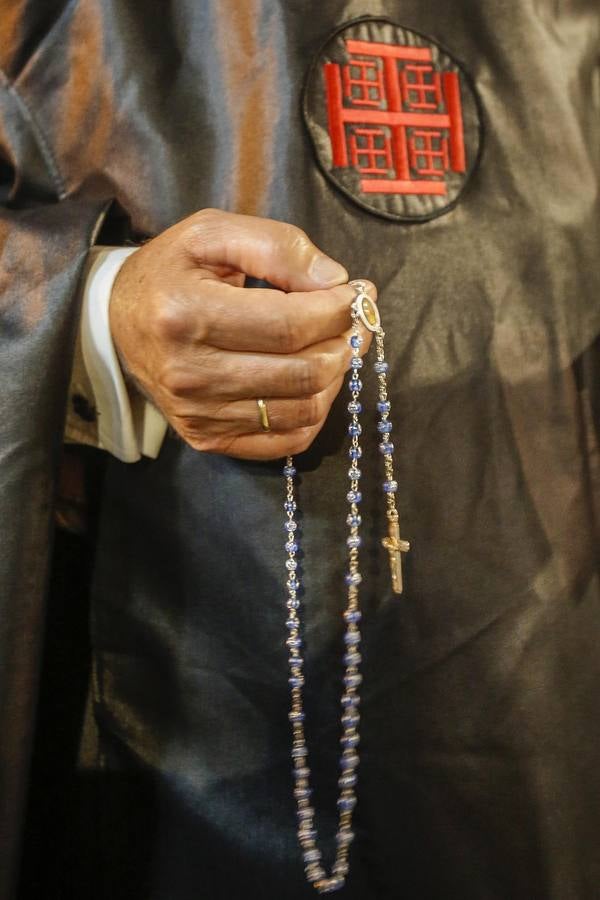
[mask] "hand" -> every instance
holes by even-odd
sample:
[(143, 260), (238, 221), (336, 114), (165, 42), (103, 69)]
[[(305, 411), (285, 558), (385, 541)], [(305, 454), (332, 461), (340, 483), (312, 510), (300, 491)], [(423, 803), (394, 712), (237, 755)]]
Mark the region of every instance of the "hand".
[[(115, 280), (109, 308), (112, 336), (125, 370), (165, 416), (176, 432), (195, 449), (255, 460), (271, 459), (301, 452), (310, 445), (322, 427), (349, 366), (350, 304), (355, 293), (344, 268), (320, 252), (301, 230), (288, 224), (208, 209), (199, 212), (169, 228), (128, 257)], [(243, 288), (246, 275), (269, 281), (282, 290)], [(267, 401), (271, 432), (261, 430), (257, 398)], [(361, 353), (368, 349), (371, 335), (365, 330)]]

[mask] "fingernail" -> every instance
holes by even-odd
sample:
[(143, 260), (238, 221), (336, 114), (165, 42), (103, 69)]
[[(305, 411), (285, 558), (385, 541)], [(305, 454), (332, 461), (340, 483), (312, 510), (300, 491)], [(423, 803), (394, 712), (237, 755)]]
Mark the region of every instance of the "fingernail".
[(309, 274), (312, 280), (324, 287), (345, 283), (348, 279), (348, 273), (344, 267), (327, 256), (319, 255), (314, 258), (309, 270)]

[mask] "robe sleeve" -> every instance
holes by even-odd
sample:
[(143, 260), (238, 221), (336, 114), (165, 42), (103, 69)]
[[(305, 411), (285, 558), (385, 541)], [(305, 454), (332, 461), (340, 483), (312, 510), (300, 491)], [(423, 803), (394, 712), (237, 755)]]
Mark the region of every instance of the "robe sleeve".
[(8, 78), (0, 73), (0, 522), (3, 528), (0, 555), (0, 900), (9, 900), (14, 894), (36, 700), (51, 533), (51, 511), (64, 424), (66, 399), (78, 318), (77, 300), (79, 280), (89, 246), (94, 242), (112, 201), (93, 189), (73, 195), (64, 190), (50, 148), (22, 96)]

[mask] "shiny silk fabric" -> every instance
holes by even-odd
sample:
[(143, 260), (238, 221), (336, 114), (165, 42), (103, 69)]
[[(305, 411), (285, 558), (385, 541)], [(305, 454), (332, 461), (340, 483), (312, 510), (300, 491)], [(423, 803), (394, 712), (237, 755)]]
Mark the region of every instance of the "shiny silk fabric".
[[(363, 560), (365, 617), (359, 793), (348, 899), (594, 900), (600, 883), (600, 588), (598, 574), (600, 343), (600, 9), (596, 0), (490, 0), (358, 2), (275, 0), (149, 3), (89, 2), (4, 4), (0, 21), (5, 192), (2, 216), (2, 519), (5, 535), (1, 568), (0, 898), (12, 897), (35, 699), (54, 458), (60, 435), (81, 262), (111, 203), (129, 215), (132, 235), (152, 235), (203, 206), (293, 221), (352, 272), (377, 282), (389, 351), (401, 522), (413, 549), (406, 561), (406, 594), (393, 597), (380, 548), (379, 459), (365, 447)], [(78, 812), (89, 831), (90, 872), (61, 892), (48, 879), (43, 896), (185, 900), (189, 898), (309, 898), (295, 837), (291, 790), (283, 577), (282, 480), (278, 465), (246, 463), (200, 453), (168, 438), (157, 461), (107, 465), (92, 592), (97, 803)], [(300, 94), (308, 67), (327, 36), (346, 21), (365, 14), (382, 15), (442, 42), (470, 72), (482, 102), (485, 144), (478, 169), (455, 210), (418, 226), (386, 221), (352, 204), (320, 173), (300, 114)], [(344, 401), (341, 397), (314, 446), (300, 460), (307, 643), (307, 728), (322, 844), (331, 853), (334, 830), (346, 473)]]

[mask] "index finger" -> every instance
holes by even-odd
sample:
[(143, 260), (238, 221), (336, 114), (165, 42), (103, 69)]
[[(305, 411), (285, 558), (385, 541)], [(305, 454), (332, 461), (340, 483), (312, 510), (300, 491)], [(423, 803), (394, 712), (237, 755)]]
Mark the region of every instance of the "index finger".
[[(348, 330), (351, 324), (350, 306), (357, 290), (348, 284), (315, 291), (286, 293), (275, 289), (241, 288), (202, 277), (200, 288), (203, 309), (202, 322), (198, 321), (198, 341), (220, 349), (241, 352), (296, 353), (312, 345), (337, 336)], [(370, 296), (376, 301), (376, 288), (371, 282), (365, 281)]]

